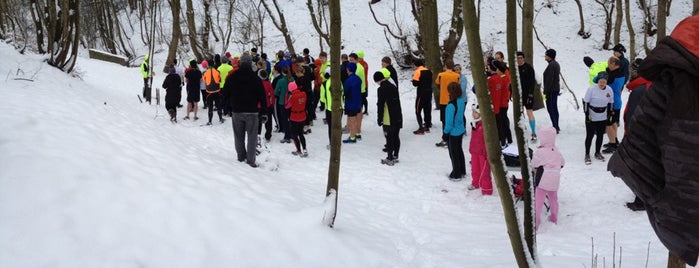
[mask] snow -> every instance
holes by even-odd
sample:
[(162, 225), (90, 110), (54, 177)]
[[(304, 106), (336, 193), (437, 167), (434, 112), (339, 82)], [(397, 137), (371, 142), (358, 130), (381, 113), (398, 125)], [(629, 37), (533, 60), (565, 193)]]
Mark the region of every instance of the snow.
[[(355, 145), (343, 145), (336, 223), (332, 229), (322, 222), (329, 203), (325, 195), (329, 154), (325, 126), (317, 120), (311, 134), (307, 135), (309, 158), (291, 156), (292, 145), (279, 143), (280, 136), (276, 132), (261, 158), (262, 168), (254, 169), (236, 160), (230, 121), (210, 127), (199, 127), (206, 121), (206, 110), (200, 110), (200, 120), (170, 124), (163, 107), (139, 103), (142, 84), (139, 70), (81, 57), (76, 64), (82, 79), (73, 78), (43, 63), (43, 56), (28, 53), (21, 55), (5, 44), (0, 44), (0, 53), (7, 63), (0, 66), (0, 74), (6, 74), (0, 88), (6, 101), (0, 108), (0, 223), (0, 267), (460, 267), (516, 267), (498, 198), (465, 189), (471, 179), (451, 183), (447, 177), (450, 167), (447, 151), (432, 145), (439, 140), (439, 130), (420, 137), (410, 133), (417, 127), (410, 107), (414, 101), (413, 88), (409, 82), (410, 71), (400, 71), (404, 125), (401, 134), (400, 162), (392, 167), (381, 165), (383, 138), (381, 127), (376, 127), (375, 84), (370, 83), (369, 112), (362, 129), (364, 139)], [(614, 240), (623, 250), (623, 267), (645, 267), (647, 249), (651, 252), (648, 267), (665, 267), (667, 252), (652, 230), (644, 213), (630, 211), (623, 205), (634, 197), (622, 181), (606, 172), (606, 164), (595, 160), (589, 167), (583, 164), (584, 125), (582, 112), (575, 110), (569, 92), (559, 98), (562, 130), (556, 141), (568, 164), (562, 171), (559, 199), (561, 209), (557, 225), (543, 220), (536, 238), (541, 267), (591, 267), (593, 237), (594, 252), (611, 264)], [(539, 33), (548, 45), (557, 49), (563, 73), (579, 97), (587, 87), (587, 71), (581, 59), (586, 54), (600, 61), (612, 53), (595, 49), (601, 25), (587, 25), (594, 37), (585, 41), (576, 36), (577, 12), (573, 3), (559, 3), (558, 16), (545, 9), (536, 21)], [(350, 5), (343, 1), (343, 43), (348, 51), (364, 50), (372, 72), (377, 70), (381, 58), (387, 51), (381, 27), (376, 26), (365, 4)], [(481, 16), (488, 23), (481, 23), (483, 40), (504, 27), (505, 20), (494, 21), (494, 16)], [(689, 1), (675, 1), (668, 25), (674, 27), (688, 12)], [(544, 71), (543, 48), (535, 42), (534, 67), (539, 74)], [(291, 23), (296, 38), (314, 33), (305, 23)], [(545, 109), (534, 112), (538, 127), (551, 124)], [(496, 50), (505, 51), (504, 34), (493, 35)], [(317, 39), (296, 39), (297, 47), (316, 47)], [(374, 4), (377, 14), (389, 15), (391, 3)], [(304, 2), (284, 7), (289, 13), (306, 12)], [(483, 10), (504, 11), (504, 7), (484, 0)], [(440, 1), (440, 17), (452, 12), (445, 1)], [(153, 85), (159, 86), (165, 76), (157, 72)], [(268, 43), (264, 47), (281, 47), (282, 39)], [(167, 55), (153, 54), (155, 62), (163, 62)], [(435, 130), (439, 129), (438, 112), (433, 111)], [(184, 109), (178, 109), (178, 119), (183, 118)], [(456, 61), (466, 53), (464, 45)], [(33, 78), (33, 82), (14, 78)]]

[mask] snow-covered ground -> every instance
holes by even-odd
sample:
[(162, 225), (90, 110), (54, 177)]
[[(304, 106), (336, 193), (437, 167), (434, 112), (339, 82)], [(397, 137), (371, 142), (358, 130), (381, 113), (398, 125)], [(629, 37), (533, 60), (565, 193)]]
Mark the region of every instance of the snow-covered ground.
[[(139, 103), (142, 81), (138, 70), (80, 57), (78, 64), (82, 79), (73, 78), (45, 64), (41, 55), (20, 55), (9, 46), (1, 43), (0, 90), (5, 100), (0, 110), (0, 267), (512, 267), (516, 266), (507, 234), (499, 198), (465, 190), (471, 178), (456, 183), (447, 179), (450, 166), (447, 150), (433, 146), (441, 134), (436, 131), (421, 137), (410, 133), (417, 127), (411, 108), (415, 94), (408, 80), (409, 70), (400, 74), (404, 118), (400, 162), (392, 167), (381, 165), (383, 134), (375, 124), (375, 85), (370, 83), (370, 114), (363, 125), (363, 141), (343, 146), (337, 222), (332, 230), (321, 223), (328, 164), (326, 126), (317, 120), (312, 134), (307, 135), (309, 158), (291, 156), (292, 145), (280, 143), (277, 132), (269, 145), (270, 153), (259, 158), (263, 168), (254, 169), (236, 161), (230, 121), (203, 128), (206, 110), (200, 111), (200, 120), (170, 124), (163, 107)], [(650, 227), (645, 213), (630, 211), (623, 205), (634, 197), (621, 181), (606, 172), (606, 164), (595, 160), (591, 166), (584, 165), (584, 126), (582, 112), (574, 110), (571, 94), (565, 93), (559, 99), (562, 130), (557, 142), (568, 164), (563, 170), (559, 198), (561, 209), (558, 224), (543, 221), (538, 234), (538, 253), (542, 267), (590, 267), (593, 253), (599, 255), (598, 262), (611, 265), (615, 234), (617, 263), (621, 247), (623, 267), (644, 267), (649, 249), (648, 267), (665, 267), (667, 252)], [(545, 10), (536, 20), (542, 39), (557, 50), (563, 73), (579, 99), (586, 89), (587, 70), (581, 59), (586, 54), (602, 61), (612, 53), (598, 50), (595, 37), (584, 41), (577, 36), (577, 13), (572, 3), (560, 4), (558, 16)], [(351, 6), (343, 1), (343, 39), (348, 50), (364, 49), (372, 73), (386, 51), (382, 30), (375, 25), (365, 4)], [(668, 25), (673, 28), (688, 12), (689, 1), (675, 1)], [(504, 29), (504, 19), (483, 16), (483, 40), (489, 33)], [(535, 68), (539, 74), (544, 71), (543, 48), (536, 43)], [(535, 112), (539, 126), (551, 125), (545, 109)], [(504, 8), (484, 0), (484, 10), (501, 13)], [(498, 42), (495, 49), (504, 51), (504, 33), (490, 39)], [(313, 31), (307, 24), (295, 23), (297, 33)], [(299, 47), (313, 47), (317, 40), (298, 40)], [(387, 12), (392, 5), (380, 2), (376, 7)], [(162, 84), (163, 74), (156, 75), (154, 86)], [(599, 25), (589, 26), (599, 39)], [(450, 11), (444, 1), (440, 1), (440, 9)], [(304, 10), (303, 3), (296, 1), (298, 11)], [(161, 61), (166, 56), (159, 54), (154, 57)]]

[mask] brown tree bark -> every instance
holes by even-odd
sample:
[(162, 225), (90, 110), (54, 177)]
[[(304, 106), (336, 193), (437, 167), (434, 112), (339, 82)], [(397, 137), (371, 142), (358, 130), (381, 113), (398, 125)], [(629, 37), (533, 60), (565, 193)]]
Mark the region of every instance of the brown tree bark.
[(522, 43), (521, 47), (526, 56), (525, 61), (533, 65), (533, 56), (534, 54), (533, 49), (533, 45), (534, 7), (534, 0), (523, 0), (522, 11)]
[(211, 12), (210, 10), (211, 0), (203, 0), (204, 10), (204, 26), (202, 32), (201, 40), (202, 48), (202, 52), (211, 56), (213, 56), (213, 52), (210, 48), (209, 41), (209, 37), (211, 33), (212, 25)]
[(451, 21), (449, 31), (447, 38), (443, 40), (442, 50), (442, 57), (444, 61), (449, 60), (453, 60), (455, 52), (464, 32), (463, 27), (463, 19), (460, 14), (462, 14), (462, 0), (454, 0), (453, 3)]
[(624, 5), (626, 22), (628, 28), (629, 36), (629, 60), (633, 61), (636, 57), (636, 46), (635, 33), (631, 19), (630, 14), (630, 0), (625, 0), (625, 7)]
[(619, 44), (620, 42), (621, 33), (621, 29), (623, 17), (623, 12), (622, 0), (616, 0), (616, 15), (614, 27), (614, 32), (613, 43), (615, 44)]
[[(486, 78), (481, 75), (473, 76), (477, 91), (477, 98), (481, 113), (488, 158), (503, 208), (508, 233), (518, 267), (529, 267), (530, 264), (525, 252), (525, 248), (515, 212), (514, 201), (510, 191), (509, 185), (506, 180), (501, 151), (499, 143), (491, 100), (488, 93)], [(470, 57), (471, 66), (473, 70), (484, 70), (485, 66), (481, 58), (483, 54), (477, 20), (474, 0), (464, 0), (463, 16), (465, 20), (466, 33)]]
[[(426, 67), (433, 72), (435, 76), (443, 70), (441, 59), (439, 42), (438, 19), (438, 15), (437, 4), (435, 0), (418, 0), (421, 26), (420, 29), (424, 50)], [(436, 103), (439, 98), (439, 88), (432, 84), (434, 99)]]
[(603, 49), (610, 49), (611, 38), (612, 26), (612, 15), (614, 11), (614, 4), (616, 0), (595, 0), (595, 2), (602, 6), (605, 16), (605, 32), (604, 36)]
[(50, 55), (48, 62), (51, 65), (60, 69), (65, 72), (70, 73), (74, 68), (77, 57), (77, 51), (80, 39), (80, 12), (78, 0), (60, 1), (60, 8), (61, 12), (55, 13), (55, 3), (50, 3), (53, 1), (48, 1), (47, 6), (50, 14), (55, 14), (55, 16), (48, 16), (47, 21), (57, 21), (52, 25), (54, 29), (49, 31), (50, 39), (48, 40), (50, 43), (48, 51)]
[(332, 113), (330, 151), (330, 155), (328, 171), (328, 180), (326, 190), (326, 198), (334, 196), (334, 200), (326, 200), (326, 202), (333, 202), (331, 211), (325, 211), (332, 214), (324, 217), (329, 227), (333, 228), (337, 213), (337, 203), (339, 192), (339, 175), (341, 155), (342, 121), (341, 103), (342, 101), (342, 88), (340, 70), (341, 42), (341, 21), (340, 0), (329, 0), (330, 22), (329, 42), (330, 48), (331, 87), (332, 95)]
[(201, 46), (197, 38), (196, 23), (194, 15), (194, 12), (192, 0), (185, 0), (186, 4), (186, 16), (187, 24), (188, 38), (192, 52), (197, 60), (202, 60), (205, 58), (201, 51)]
[[(280, 9), (277, 0), (272, 0), (275, 9), (275, 13), (273, 13), (269, 6), (267, 2), (268, 0), (262, 0), (263, 5), (267, 11), (271, 18), (273, 23), (277, 29), (281, 32), (284, 38), (288, 50), (292, 55), (297, 53), (295, 51), (292, 38), (286, 23), (285, 15)], [(276, 14), (276, 18), (274, 14)]]
[(659, 41), (665, 37), (667, 28), (666, 26), (667, 12), (667, 8), (668, 0), (658, 0), (657, 13), (657, 27), (658, 29), (657, 34), (657, 39), (655, 40)]
[[(312, 0), (307, 0), (306, 4), (308, 9), (310, 13), (310, 16), (312, 20), (312, 24), (318, 34), (322, 40), (329, 44), (330, 40), (329, 34), (327, 33), (327, 29), (322, 29), (322, 22), (326, 19), (322, 15), (322, 10), (316, 11), (313, 5)], [(324, 42), (320, 41), (321, 52), (322, 51), (323, 43)]]
[(692, 15), (696, 15), (699, 14), (699, 0), (694, 0), (693, 3), (693, 10)]
[(674, 254), (670, 252), (669, 251), (667, 268), (684, 268), (686, 267), (686, 263), (684, 261)]
[(584, 38), (590, 37), (589, 36), (589, 32), (588, 34), (585, 30), (585, 25), (584, 20), (583, 9), (580, 0), (575, 0), (576, 4), (578, 8), (579, 17), (580, 21), (580, 28), (578, 32), (578, 35), (583, 37)]
[(172, 18), (172, 33), (170, 42), (168, 50), (168, 55), (166, 61), (166, 65), (172, 64), (174, 60), (177, 56), (177, 50), (179, 45), (179, 41), (182, 34), (180, 26), (180, 18), (181, 4), (180, 0), (168, 0), (169, 5), (171, 10)]
[(33, 19), (36, 35), (36, 40), (38, 52), (41, 54), (47, 53), (44, 49), (44, 24), (42, 19), (44, 15), (44, 13), (42, 10), (44, 7), (38, 4), (36, 0), (30, 0), (30, 7), (35, 7), (29, 9), (32, 14), (32, 21)]

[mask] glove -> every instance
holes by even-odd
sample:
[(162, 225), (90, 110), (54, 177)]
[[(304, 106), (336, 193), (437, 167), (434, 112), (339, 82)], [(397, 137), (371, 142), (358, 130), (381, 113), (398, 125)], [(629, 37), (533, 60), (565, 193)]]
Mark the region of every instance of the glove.
[(380, 126), (380, 128), (383, 124), (381, 119), (378, 119), (377, 122), (378, 126)]
[(585, 113), (585, 117), (586, 123), (590, 123), (591, 121), (591, 115), (590, 117), (589, 113)]
[(320, 109), (319, 107), (320, 111), (324, 111), (325, 110), (325, 106), (324, 103), (321, 103), (320, 105)]
[(267, 122), (268, 118), (268, 116), (266, 115), (262, 115), (260, 118), (261, 124), (265, 124)]

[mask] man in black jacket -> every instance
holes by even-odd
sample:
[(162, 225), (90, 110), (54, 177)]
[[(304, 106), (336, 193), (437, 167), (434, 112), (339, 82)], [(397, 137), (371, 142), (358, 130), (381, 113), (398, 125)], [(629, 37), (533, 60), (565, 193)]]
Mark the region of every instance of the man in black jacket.
[[(259, 166), (256, 162), (256, 154), (258, 119), (258, 115), (267, 107), (264, 87), (260, 79), (252, 69), (252, 60), (250, 55), (244, 54), (241, 58), (239, 69), (235, 72), (227, 77), (223, 91), (230, 95), (230, 104), (232, 111), (232, 123), (238, 162), (246, 161), (253, 168)], [(244, 142), (247, 134), (247, 146)], [(264, 116), (262, 116), (263, 121), (268, 119)]]
[(399, 89), (399, 85), (397, 76), (397, 72), (393, 65), (392, 66), (392, 61), (390, 57), (387, 56), (382, 58), (381, 62), (382, 68), (386, 68), (389, 72), (390, 73), (390, 77), (397, 89)]
[(556, 60), (556, 51), (553, 49), (548, 49), (545, 53), (545, 60), (549, 63), (543, 74), (544, 83), (543, 84), (544, 88), (543, 92), (546, 98), (546, 105), (553, 127), (556, 129), (557, 133), (560, 132), (559, 121), (559, 114), (557, 104), (557, 99), (560, 92), (560, 66)]
[(536, 121), (533, 113), (534, 93), (535, 88), (536, 84), (535, 73), (533, 66), (525, 61), (525, 56), (523, 52), (520, 51), (516, 53), (517, 57), (517, 61), (521, 84), (522, 92), (521, 96), (522, 102), (526, 109), (527, 117), (528, 117), (532, 135), (532, 141), (536, 141), (537, 137), (536, 132)]
[[(386, 139), (386, 146), (387, 158), (381, 160), (382, 164), (392, 166), (398, 161), (398, 157), (400, 146), (399, 132), (402, 127), (402, 112), (399, 93), (397, 87), (386, 79), (384, 74), (379, 71), (373, 74), (373, 80), (380, 85), (377, 91), (377, 124), (383, 127), (383, 131)], [(388, 114), (384, 114), (387, 110)]]
[(170, 116), (170, 122), (177, 123), (176, 116), (177, 106), (181, 100), (182, 82), (181, 77), (176, 73), (176, 69), (172, 63), (169, 67), (169, 73), (166, 77), (162, 85), (163, 88), (166, 89), (165, 103), (165, 107), (168, 112)]
[[(432, 92), (433, 76), (433, 72), (424, 66), (424, 59), (414, 59), (415, 70), (413, 76), (412, 83), (417, 89), (415, 108), (416, 117), (419, 127), (416, 131), (412, 132), (417, 135), (424, 135), (425, 133), (429, 133), (429, 130), (432, 126), (431, 120), (432, 100), (433, 90)], [(424, 114), (424, 123), (423, 120), (423, 116), (420, 114)]]
[(669, 250), (671, 254), (677, 256), (691, 266), (696, 266), (699, 253), (699, 175), (699, 110), (699, 40), (695, 37), (699, 29), (699, 15), (695, 15), (680, 22), (669, 36), (661, 40), (639, 68), (639, 75), (653, 82), (636, 108), (629, 127), (629, 131), (610, 160), (608, 168), (614, 176), (620, 177), (645, 204), (650, 223), (659, 239)]

